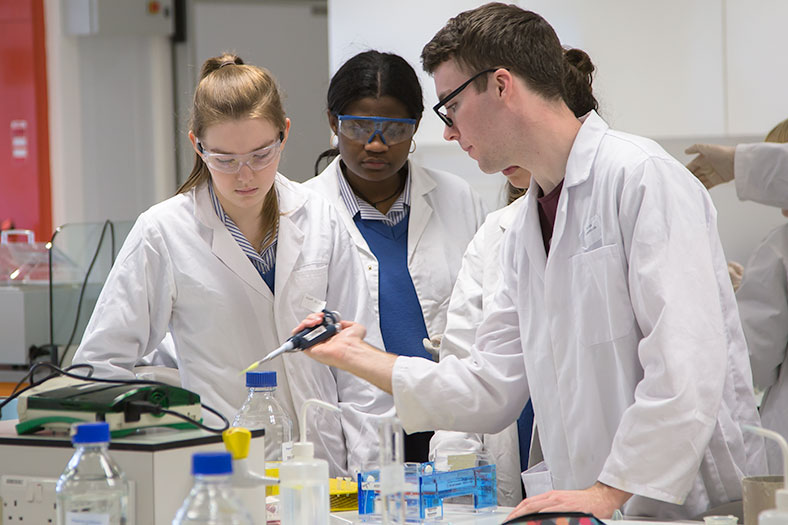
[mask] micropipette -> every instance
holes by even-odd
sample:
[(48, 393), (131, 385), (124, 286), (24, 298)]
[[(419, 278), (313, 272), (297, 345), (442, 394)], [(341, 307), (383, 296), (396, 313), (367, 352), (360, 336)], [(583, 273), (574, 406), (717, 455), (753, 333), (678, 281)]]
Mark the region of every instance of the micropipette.
[(255, 369), (261, 364), (274, 358), (286, 352), (291, 352), (303, 350), (323, 341), (331, 337), (341, 330), (340, 324), (341, 318), (339, 313), (334, 311), (323, 310), (324, 316), (321, 324), (311, 327), (306, 328), (289, 338), (286, 342), (263, 358), (255, 362), (240, 373), (242, 374)]

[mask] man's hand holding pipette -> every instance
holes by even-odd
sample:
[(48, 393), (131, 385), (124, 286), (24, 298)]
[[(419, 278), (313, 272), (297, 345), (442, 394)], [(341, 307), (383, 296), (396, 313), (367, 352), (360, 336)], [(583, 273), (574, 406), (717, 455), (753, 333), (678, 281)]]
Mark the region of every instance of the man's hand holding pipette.
[[(392, 393), (392, 374), (396, 355), (387, 353), (376, 348), (365, 342), (366, 329), (363, 325), (350, 321), (344, 321), (340, 323), (341, 331), (329, 339), (306, 349), (304, 353), (317, 361), (349, 372), (368, 381), (388, 393)], [(308, 315), (292, 333), (297, 333), (306, 328), (317, 326), (323, 322), (323, 312)]]
[(284, 353), (303, 350), (320, 342), (329, 338), (341, 330), (340, 322), (341, 318), (338, 312), (323, 310), (321, 314), (320, 322), (316, 325), (308, 326), (293, 331), (293, 334), (286, 342), (276, 349), (272, 351), (262, 359), (255, 362), (241, 372), (242, 374), (255, 369), (261, 364), (274, 358)]

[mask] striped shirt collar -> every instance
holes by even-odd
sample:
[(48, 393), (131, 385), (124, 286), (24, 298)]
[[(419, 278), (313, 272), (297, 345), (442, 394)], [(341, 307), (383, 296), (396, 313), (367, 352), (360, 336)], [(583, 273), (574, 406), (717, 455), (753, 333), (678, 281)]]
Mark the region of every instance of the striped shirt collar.
[(230, 217), (224, 210), (218, 198), (213, 189), (212, 181), (209, 180), (208, 187), (211, 200), (215, 212), (217, 216), (223, 223), (242, 250), (252, 263), (259, 273), (267, 273), (274, 267), (275, 263), (278, 232), (274, 232), (274, 242), (261, 252), (257, 252)]
[(382, 213), (373, 206), (355, 194), (350, 186), (341, 169), (341, 164), (337, 164), (337, 175), (340, 193), (342, 199), (351, 216), (354, 217), (360, 213), (360, 218), (364, 220), (373, 220), (382, 221), (390, 226), (394, 226), (400, 222), (407, 216), (410, 205), (410, 197), (411, 177), (409, 171), (406, 177), (405, 186), (402, 192), (386, 214)]

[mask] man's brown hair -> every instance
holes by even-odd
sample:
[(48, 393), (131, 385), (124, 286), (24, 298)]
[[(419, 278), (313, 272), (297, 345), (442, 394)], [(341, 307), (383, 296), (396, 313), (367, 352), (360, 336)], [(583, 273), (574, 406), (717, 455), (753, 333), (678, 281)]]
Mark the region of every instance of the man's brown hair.
[[(431, 75), (442, 63), (453, 59), (461, 69), (471, 75), (490, 68), (505, 67), (525, 80), (530, 88), (547, 99), (564, 98), (563, 80), (564, 76), (563, 50), (559, 39), (550, 24), (539, 15), (516, 6), (499, 3), (490, 3), (474, 9), (463, 12), (448, 21), (423, 48), (421, 58), (424, 70)], [(477, 90), (484, 90), (487, 86), (487, 75), (482, 75), (474, 83)]]

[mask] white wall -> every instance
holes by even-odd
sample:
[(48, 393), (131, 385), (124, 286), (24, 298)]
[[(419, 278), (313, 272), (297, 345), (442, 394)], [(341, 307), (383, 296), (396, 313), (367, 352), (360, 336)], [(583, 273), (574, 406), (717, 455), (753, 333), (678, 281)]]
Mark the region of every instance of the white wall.
[(236, 0), (232, 1), (192, 0), (188, 50), (190, 79), (179, 93), (181, 114), (179, 125), (179, 145), (184, 151), (180, 175), (182, 181), (192, 166), (193, 153), (186, 136), (188, 114), (194, 86), (198, 82), (200, 65), (207, 59), (224, 51), (235, 51), (245, 62), (268, 68), (277, 79), (284, 97), (283, 101), (287, 115), (291, 120), (290, 137), (278, 170), (294, 180), (303, 181), (313, 176), (313, 167), (318, 154), (329, 147), (330, 131), (325, 113), (326, 109), (325, 96), (328, 85), (327, 27), (325, 5), (319, 2), (297, 1), (285, 2)]
[(133, 219), (144, 209), (172, 194), (175, 184), (171, 57), (168, 36), (101, 35), (71, 36), (63, 31), (63, 3), (58, 0), (45, 0), (53, 220), (55, 226), (67, 223)]
[[(627, 0), (521, 0), (514, 3), (543, 15), (553, 26), (564, 44), (586, 50), (597, 67), (594, 86), (602, 115), (614, 128), (654, 138), (682, 162), (690, 159), (682, 151), (697, 140), (730, 143), (761, 140), (769, 129), (788, 116), (788, 100), (781, 88), (788, 84), (788, 72), (780, 53), (784, 22), (788, 17), (788, 2), (777, 0), (748, 1), (744, 0)], [(451, 16), (485, 2), (468, 0), (434, 1), (405, 0), (375, 4), (375, 19), (386, 23), (359, 24), (359, 13), (366, 13), (369, 3), (364, 0), (329, 0), (329, 61), (332, 74), (350, 56), (369, 48), (400, 53), (419, 73), (425, 93), (425, 107), (430, 108), (437, 101), (431, 79), (421, 70), (419, 58), (422, 47)], [(784, 221), (778, 210), (737, 201), (733, 186), (712, 189), (711, 193), (719, 212), (719, 229), (728, 258), (745, 262), (760, 239), (774, 226)], [(429, 166), (452, 170), (470, 180), (491, 204), (500, 195), (497, 182), (501, 176), (483, 175), (456, 145), (443, 142), (441, 122), (427, 110), (417, 135), (417, 158)]]

